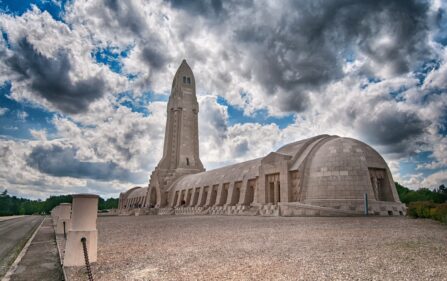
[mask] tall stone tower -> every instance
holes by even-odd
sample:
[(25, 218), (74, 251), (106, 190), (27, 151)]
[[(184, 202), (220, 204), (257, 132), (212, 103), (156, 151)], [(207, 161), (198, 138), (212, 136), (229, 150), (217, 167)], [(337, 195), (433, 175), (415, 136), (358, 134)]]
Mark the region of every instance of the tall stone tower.
[(196, 94), (194, 75), (186, 60), (183, 60), (175, 75), (173, 80), (171, 93), (168, 104), (164, 144), (163, 156), (157, 168), (169, 170), (171, 172), (184, 172), (191, 173), (203, 171), (204, 169), (199, 156), (198, 129), (198, 113), (199, 109)]
[[(158, 187), (161, 193), (176, 179), (180, 176), (205, 171), (199, 156), (198, 123), (198, 115), (199, 109), (196, 94), (195, 81), (193, 73), (186, 60), (183, 60), (174, 77), (171, 92), (168, 103), (163, 154), (162, 158), (151, 176), (149, 186)], [(161, 203), (156, 205), (165, 205)]]

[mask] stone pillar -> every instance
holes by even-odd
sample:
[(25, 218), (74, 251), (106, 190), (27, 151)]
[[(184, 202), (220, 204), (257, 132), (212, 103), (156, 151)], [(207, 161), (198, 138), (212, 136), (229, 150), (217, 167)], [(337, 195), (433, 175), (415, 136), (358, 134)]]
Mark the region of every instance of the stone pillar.
[(266, 204), (267, 200), (266, 191), (266, 176), (263, 168), (261, 165), (260, 169), (258, 182), (256, 196), (256, 200), (255, 198), (256, 203), (261, 204)]
[(238, 205), (247, 205), (248, 184), (248, 180), (246, 179), (244, 179), (242, 183), (241, 189), (240, 192), (240, 196), (239, 200)]
[(183, 191), (181, 190), (175, 192), (178, 192), (177, 202), (174, 203), (174, 207), (176, 207), (180, 206), (182, 199)]
[(220, 202), (223, 201), (223, 195), (222, 195), (224, 192), (224, 184), (220, 183), (218, 187), (218, 191), (216, 201), (214, 205), (217, 206), (221, 206), (226, 203), (224, 202)]
[(203, 200), (203, 196), (205, 188), (205, 186), (201, 186), (203, 187), (200, 187), (198, 199), (196, 205), (197, 207), (201, 207), (203, 204), (202, 205)]
[(65, 224), (65, 233), (69, 233), (68, 232), (71, 226), (71, 204), (69, 203), (62, 203), (58, 206), (59, 208), (59, 215), (56, 226), (55, 233), (58, 234), (64, 234), (64, 222)]
[(81, 266), (85, 265), (83, 247), (81, 240), (82, 238), (86, 238), (86, 244), (90, 262), (96, 262), (97, 258), (97, 233), (96, 224), (98, 205), (98, 196), (91, 194), (78, 194), (73, 195), (72, 208), (71, 230), (68, 232), (64, 257), (64, 266)]
[(210, 184), (209, 189), (205, 203), (205, 205), (203, 206), (207, 207), (211, 205), (212, 195), (213, 197), (213, 191), (215, 190), (215, 186)]
[(189, 205), (190, 204), (190, 200), (193, 200), (191, 199), (192, 197), (192, 193), (193, 193), (191, 189), (187, 189), (189, 190), (186, 190), (185, 197), (185, 207)]
[(254, 189), (253, 202), (250, 203), (250, 206), (255, 206), (259, 204), (258, 198), (259, 186), (259, 177), (258, 177), (255, 182)]
[(199, 196), (197, 189), (198, 188), (194, 188), (192, 191), (191, 198), (190, 202), (189, 207), (195, 207), (198, 201)]
[(280, 185), (279, 181), (275, 181), (274, 184), (274, 197), (272, 201), (273, 201), (273, 204), (277, 204), (278, 203), (280, 198), (279, 197), (280, 193), (279, 195), (280, 189)]
[(289, 173), (288, 168), (288, 162), (287, 160), (283, 160), (280, 164), (280, 173), (279, 177), (280, 185), (280, 202), (289, 202), (292, 195), (291, 186), (291, 182)]
[(227, 195), (227, 200), (225, 205), (228, 206), (234, 205), (235, 201), (234, 203), (235, 197), (234, 199), (235, 191), (235, 182), (231, 182), (229, 185), (229, 187)]

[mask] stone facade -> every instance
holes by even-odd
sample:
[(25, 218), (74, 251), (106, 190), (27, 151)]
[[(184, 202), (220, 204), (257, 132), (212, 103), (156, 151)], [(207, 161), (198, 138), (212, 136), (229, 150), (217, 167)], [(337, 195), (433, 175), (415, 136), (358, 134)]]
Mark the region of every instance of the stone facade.
[(166, 214), (201, 214), (309, 216), (339, 216), (362, 215), (365, 211), (365, 193), (368, 198), (368, 213), (376, 215), (405, 215), (406, 207), (399, 200), (391, 173), (384, 159), (371, 147), (355, 139), (326, 135), (321, 135), (291, 143), (263, 157), (209, 171), (205, 171), (199, 157), (198, 136), (198, 107), (195, 90), (195, 79), (189, 66), (183, 61), (174, 78), (168, 109), (163, 157), (152, 174), (147, 188), (134, 188), (120, 195), (120, 210), (125, 211), (133, 208), (154, 209), (151, 213)]

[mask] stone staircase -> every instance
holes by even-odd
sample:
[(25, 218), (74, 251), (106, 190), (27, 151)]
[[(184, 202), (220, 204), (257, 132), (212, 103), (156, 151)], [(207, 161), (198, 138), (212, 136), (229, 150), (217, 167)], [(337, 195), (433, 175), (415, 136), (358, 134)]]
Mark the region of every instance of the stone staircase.
[(236, 205), (238, 206), (223, 206), (201, 207), (178, 207), (174, 208), (170, 207), (159, 208), (141, 209), (134, 209), (129, 211), (125, 213), (121, 213), (120, 215), (132, 215), (136, 216), (143, 215), (229, 215), (250, 216), (254, 216), (258, 215), (265, 216), (279, 216), (279, 207), (276, 205), (272, 205), (268, 204), (260, 207), (254, 206)]
[(262, 216), (279, 216), (279, 207), (278, 205), (274, 205), (268, 204), (260, 207), (259, 211), (259, 215)]
[(159, 208), (158, 211), (158, 215), (174, 215), (174, 208), (166, 207), (168, 208)]
[(239, 206), (218, 206), (210, 207), (209, 210), (209, 214), (212, 215), (246, 215), (248, 216), (253, 215), (253, 216), (258, 214), (258, 208), (249, 206), (237, 205)]
[(209, 214), (212, 215), (226, 215), (226, 207), (224, 206), (214, 206), (209, 208)]
[(178, 208), (175, 208), (175, 212), (174, 210), (175, 215), (203, 215), (208, 214), (208, 212), (207, 208), (201, 207), (182, 207)]

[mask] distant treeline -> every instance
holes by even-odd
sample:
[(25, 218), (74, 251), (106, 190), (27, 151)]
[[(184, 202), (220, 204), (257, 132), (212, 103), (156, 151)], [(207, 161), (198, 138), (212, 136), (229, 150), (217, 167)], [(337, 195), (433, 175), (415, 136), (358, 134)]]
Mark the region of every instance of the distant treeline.
[(425, 188), (421, 188), (417, 190), (412, 190), (403, 186), (396, 182), (396, 186), (401, 202), (408, 204), (412, 202), (423, 201), (430, 201), (434, 203), (442, 203), (447, 202), (447, 188), (443, 185), (439, 186), (439, 188), (432, 190)]
[[(0, 216), (19, 215), (44, 214), (49, 214), (53, 208), (61, 203), (72, 203), (72, 196), (70, 195), (52, 196), (43, 201), (41, 200), (33, 200), (21, 198), (14, 196), (10, 196), (7, 192), (7, 190), (0, 193)], [(110, 198), (106, 200), (100, 197), (98, 204), (98, 209), (101, 210), (117, 208), (118, 204), (118, 198)]]

